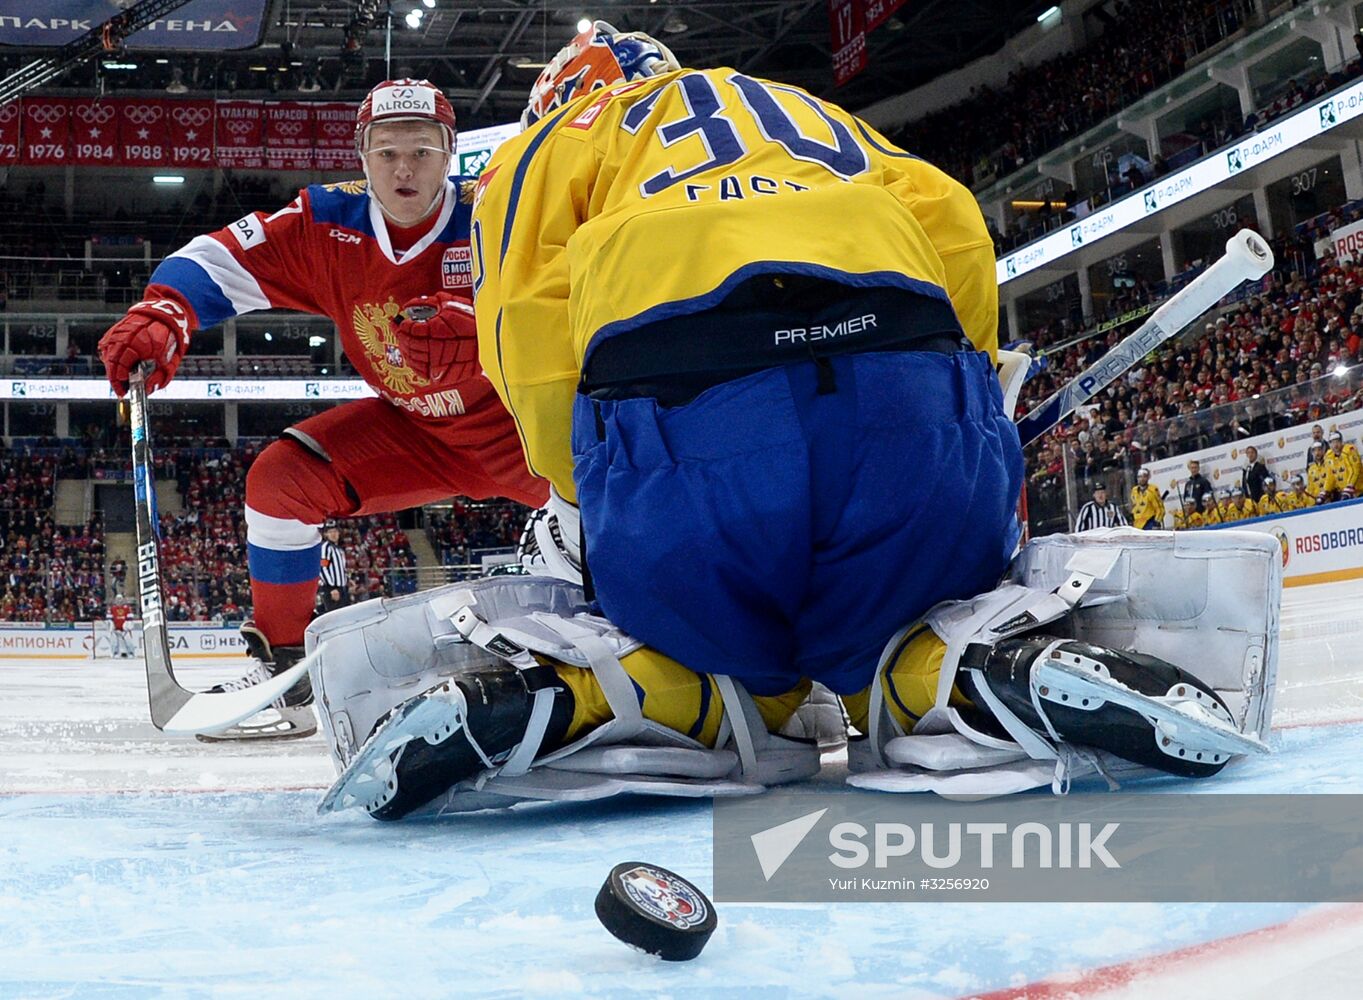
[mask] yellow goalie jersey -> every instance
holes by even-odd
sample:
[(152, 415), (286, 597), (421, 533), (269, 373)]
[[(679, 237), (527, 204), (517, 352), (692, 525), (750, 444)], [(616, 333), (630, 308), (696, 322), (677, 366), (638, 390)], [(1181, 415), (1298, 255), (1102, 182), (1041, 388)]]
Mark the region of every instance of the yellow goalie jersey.
[(475, 205), (472, 235), (480, 359), (516, 421), (531, 470), (574, 499), (570, 429), (574, 393), (591, 343), (645, 324), (711, 309), (740, 280), (764, 273), (806, 274), (864, 288), (901, 288), (950, 302), (968, 339), (994, 359), (997, 347), (997, 293), (992, 242), (977, 204), (966, 188), (925, 162), (901, 151), (857, 118), (794, 87), (747, 77), (731, 69), (685, 70), (587, 93), (500, 147), (483, 173)]

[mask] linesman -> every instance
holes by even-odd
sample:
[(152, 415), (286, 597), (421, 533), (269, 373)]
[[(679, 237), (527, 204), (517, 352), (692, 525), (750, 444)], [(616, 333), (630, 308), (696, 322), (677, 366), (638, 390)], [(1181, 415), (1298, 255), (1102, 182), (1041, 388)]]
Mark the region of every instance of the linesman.
[(327, 612), (350, 604), (346, 557), (340, 543), (339, 525), (334, 521), (328, 521), (323, 532), (319, 581), (319, 595), (322, 611)]
[(1075, 530), (1080, 531), (1103, 527), (1124, 526), (1127, 522), (1118, 505), (1109, 499), (1106, 485), (1100, 482), (1094, 486), (1093, 499), (1081, 508), (1077, 520)]

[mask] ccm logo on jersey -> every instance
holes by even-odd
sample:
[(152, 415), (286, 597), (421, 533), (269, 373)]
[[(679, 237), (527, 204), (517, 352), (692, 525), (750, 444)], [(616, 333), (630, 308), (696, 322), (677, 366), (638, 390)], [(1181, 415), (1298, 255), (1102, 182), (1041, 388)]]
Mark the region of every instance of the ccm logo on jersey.
[(813, 343), (852, 335), (876, 327), (876, 314), (868, 314), (848, 319), (831, 326), (822, 325), (775, 330), (773, 345), (778, 347), (783, 344), (804, 343)]
[(447, 289), (472, 287), (472, 251), (469, 245), (446, 248), (442, 260), (442, 286)]
[(250, 214), (229, 225), (228, 230), (235, 238), (244, 250), (249, 249), (266, 241), (266, 236), (263, 225), (254, 214)]
[(359, 235), (351, 234), (335, 228), (333, 228), (328, 232), (329, 237), (336, 239), (342, 243), (359, 245), (363, 242)]

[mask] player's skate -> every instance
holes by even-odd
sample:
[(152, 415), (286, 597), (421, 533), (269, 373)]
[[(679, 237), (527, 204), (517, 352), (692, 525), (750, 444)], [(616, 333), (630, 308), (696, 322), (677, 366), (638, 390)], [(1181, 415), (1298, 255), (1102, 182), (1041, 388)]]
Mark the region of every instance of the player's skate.
[[(296, 739), (314, 735), (317, 730), (317, 721), (312, 708), (313, 696), (310, 680), (305, 676), (269, 708), (220, 733), (197, 736), (203, 742), (272, 739)], [(252, 687), (289, 668), (303, 658), (303, 647), (294, 646), (274, 648), (252, 621), (245, 621), (239, 630), (255, 663), (242, 677), (221, 683), (210, 689), (210, 693), (219, 693)]]
[[(526, 736), (535, 702), (534, 691), (557, 684), (551, 667), (523, 670), (503, 664), (471, 668), (396, 707), (378, 726), (325, 795), (319, 813), (361, 806), (378, 820), (396, 820), (433, 800), (456, 783), (501, 763)], [(564, 696), (554, 697), (545, 740), (551, 745), (563, 736), (571, 715), (571, 702)]]

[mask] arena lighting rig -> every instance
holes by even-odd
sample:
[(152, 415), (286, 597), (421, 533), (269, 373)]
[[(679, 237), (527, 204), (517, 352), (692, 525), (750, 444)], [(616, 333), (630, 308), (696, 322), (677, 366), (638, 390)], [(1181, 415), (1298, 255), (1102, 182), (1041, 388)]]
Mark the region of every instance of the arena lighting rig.
[(91, 58), (101, 54), (119, 52), (127, 37), (188, 3), (190, 0), (139, 0), (135, 4), (58, 49), (54, 55), (32, 61), (0, 81), (0, 107), (26, 92), (51, 81)]

